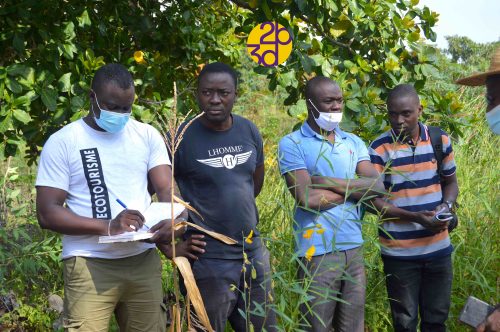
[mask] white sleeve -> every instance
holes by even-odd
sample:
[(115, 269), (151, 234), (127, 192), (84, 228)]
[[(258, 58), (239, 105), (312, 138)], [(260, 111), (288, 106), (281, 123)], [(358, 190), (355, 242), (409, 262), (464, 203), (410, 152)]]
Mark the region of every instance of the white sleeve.
[(39, 162), (36, 182), (36, 186), (47, 186), (69, 191), (70, 175), (67, 151), (65, 144), (65, 140), (61, 139), (59, 134), (58, 136), (52, 135), (45, 144), (42, 150)]
[(165, 143), (160, 133), (154, 128), (150, 125), (150, 152), (148, 164), (148, 172), (153, 168), (160, 165), (171, 165), (171, 164)]

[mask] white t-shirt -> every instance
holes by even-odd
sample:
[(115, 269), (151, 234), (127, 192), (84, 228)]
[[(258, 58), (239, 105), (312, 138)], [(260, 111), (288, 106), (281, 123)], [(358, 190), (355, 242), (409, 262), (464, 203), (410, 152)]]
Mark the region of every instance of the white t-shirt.
[[(117, 133), (102, 132), (92, 129), (81, 119), (67, 125), (49, 137), (42, 151), (37, 175), (36, 186), (46, 186), (61, 189), (67, 192), (66, 205), (73, 212), (78, 215), (92, 218), (108, 220), (117, 216), (124, 208), (117, 203), (117, 198), (126, 204), (127, 208), (143, 211), (151, 204), (151, 198), (147, 190), (147, 173), (153, 168), (159, 165), (171, 165), (164, 141), (156, 129), (149, 125), (130, 119), (123, 130)], [(63, 259), (73, 256), (94, 257), (113, 259), (133, 256), (156, 246), (143, 242), (135, 242), (104, 244), (98, 244), (98, 236), (90, 235), (75, 236), (71, 235), (63, 235)], [(105, 222), (99, 220), (91, 222)]]

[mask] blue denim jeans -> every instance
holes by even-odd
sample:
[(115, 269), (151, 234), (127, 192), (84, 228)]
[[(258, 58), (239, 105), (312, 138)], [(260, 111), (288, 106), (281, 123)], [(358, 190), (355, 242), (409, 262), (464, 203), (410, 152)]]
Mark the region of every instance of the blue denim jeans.
[(448, 317), (450, 305), (451, 287), (453, 278), (451, 255), (430, 260), (406, 261), (393, 259), (386, 256), (382, 257), (384, 264), (384, 271), (386, 275), (386, 282), (394, 328), (395, 332), (412, 332), (417, 331), (418, 319), (420, 313), (420, 328), (422, 332), (435, 332), (446, 331), (445, 323)]

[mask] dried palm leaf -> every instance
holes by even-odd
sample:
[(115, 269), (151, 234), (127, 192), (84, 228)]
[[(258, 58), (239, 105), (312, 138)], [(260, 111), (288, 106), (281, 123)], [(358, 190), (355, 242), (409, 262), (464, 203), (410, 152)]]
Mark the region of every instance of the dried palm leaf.
[(192, 227), (226, 244), (231, 245), (237, 244), (237, 241), (225, 235), (212, 231), (210, 231), (204, 228), (193, 223), (191, 223), (186, 221), (182, 221), (180, 222), (175, 224), (174, 228), (177, 230), (187, 225)]
[(190, 206), (190, 204), (184, 201), (175, 195), (172, 195), (175, 202), (176, 202), (182, 205), (187, 209), (193, 212), (199, 216), (202, 220), (204, 220), (203, 216), (195, 209), (194, 208)]
[(184, 257), (179, 256), (172, 258), (181, 273), (183, 277), (187, 292), (190, 299), (197, 315), (201, 323), (206, 330), (210, 332), (214, 331), (211, 325), (207, 314), (205, 308), (202, 298), (196, 283), (194, 277), (189, 261)]

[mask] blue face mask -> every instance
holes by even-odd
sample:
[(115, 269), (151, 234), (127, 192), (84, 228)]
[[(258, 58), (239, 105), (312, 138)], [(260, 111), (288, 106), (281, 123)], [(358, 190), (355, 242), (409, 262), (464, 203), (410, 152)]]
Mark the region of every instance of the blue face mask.
[(98, 118), (96, 117), (92, 105), (92, 110), (96, 124), (101, 128), (106, 131), (110, 133), (116, 133), (120, 131), (124, 128), (130, 117), (131, 113), (121, 113), (113, 112), (106, 110), (102, 109), (99, 104), (96, 96), (96, 103), (100, 110), (100, 117)]
[(499, 104), (490, 111), (486, 113), (486, 118), (489, 125), (491, 129), (496, 135), (500, 135), (500, 104)]

